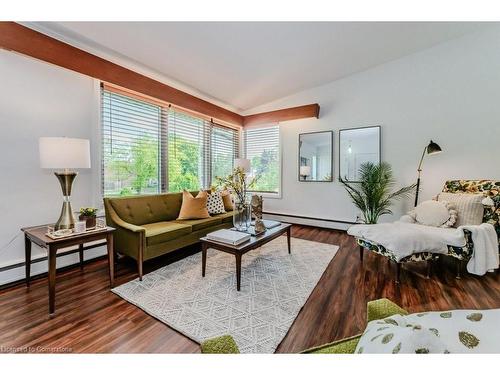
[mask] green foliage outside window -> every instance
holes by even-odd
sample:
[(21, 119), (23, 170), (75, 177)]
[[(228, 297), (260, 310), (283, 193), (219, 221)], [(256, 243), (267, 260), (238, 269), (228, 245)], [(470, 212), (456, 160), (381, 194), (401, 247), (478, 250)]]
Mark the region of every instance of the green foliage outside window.
[(279, 190), (280, 173), (278, 152), (275, 150), (264, 150), (260, 156), (255, 156), (251, 159), (251, 163), (253, 175), (260, 176), (252, 188), (253, 191), (272, 192), (278, 192)]

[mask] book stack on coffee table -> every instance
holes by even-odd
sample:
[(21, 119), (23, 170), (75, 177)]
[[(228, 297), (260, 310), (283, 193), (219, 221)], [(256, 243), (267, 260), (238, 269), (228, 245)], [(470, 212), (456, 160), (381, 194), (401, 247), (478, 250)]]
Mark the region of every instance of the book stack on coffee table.
[(249, 240), (251, 237), (250, 233), (241, 232), (228, 229), (223, 229), (207, 234), (206, 238), (210, 240), (227, 244), (235, 246), (239, 245)]

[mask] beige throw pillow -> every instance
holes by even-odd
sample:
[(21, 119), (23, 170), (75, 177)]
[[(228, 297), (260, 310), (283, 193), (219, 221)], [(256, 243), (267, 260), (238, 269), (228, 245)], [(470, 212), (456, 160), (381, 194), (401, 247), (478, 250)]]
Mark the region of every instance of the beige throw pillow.
[(191, 193), (184, 190), (183, 195), (182, 204), (178, 219), (179, 220), (198, 219), (209, 218), (210, 216), (207, 209), (207, 193), (204, 191), (200, 191), (196, 197), (193, 197)]
[(234, 206), (231, 193), (227, 190), (223, 190), (221, 193), (222, 198), (224, 205), (225, 212), (226, 211), (232, 211), (234, 210)]
[(446, 201), (454, 204), (456, 211), (457, 209), (458, 217), (454, 227), (457, 227), (464, 225), (479, 225), (482, 223), (484, 210), (482, 203), (481, 203), (484, 196), (483, 194), (449, 193), (443, 192), (438, 195), (438, 201)]

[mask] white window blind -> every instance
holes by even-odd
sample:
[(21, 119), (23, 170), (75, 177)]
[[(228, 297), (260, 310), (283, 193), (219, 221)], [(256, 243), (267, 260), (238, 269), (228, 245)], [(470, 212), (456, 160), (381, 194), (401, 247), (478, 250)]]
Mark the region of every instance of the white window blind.
[(171, 110), (168, 113), (168, 190), (173, 192), (180, 191), (185, 189), (191, 191), (207, 187), (210, 183), (209, 179), (208, 166), (210, 163), (210, 144), (209, 140), (210, 128), (210, 123), (206, 120), (194, 117), (182, 112)]
[(161, 107), (113, 92), (102, 90), (102, 169), (103, 192), (105, 196), (114, 195), (126, 195), (156, 193), (160, 192), (161, 150), (160, 146), (162, 135), (161, 129), (162, 117)]
[(212, 183), (214, 182), (216, 177), (224, 177), (232, 173), (234, 165), (234, 159), (238, 157), (239, 143), (239, 135), (236, 130), (219, 126), (215, 124), (212, 124), (211, 133), (211, 177)]
[(212, 122), (183, 111), (152, 103), (147, 100), (108, 90), (103, 86), (101, 97), (102, 113), (102, 186), (104, 196), (144, 194), (152, 194), (168, 191), (176, 192), (184, 189), (193, 191), (210, 187), (216, 176), (224, 176), (230, 173), (239, 149), (239, 131)]
[(244, 141), (245, 157), (251, 161), (252, 175), (258, 176), (257, 183), (252, 187), (252, 191), (271, 193), (279, 193), (281, 177), (280, 144), (279, 133), (279, 126), (269, 126), (271, 127), (251, 128), (244, 131)]

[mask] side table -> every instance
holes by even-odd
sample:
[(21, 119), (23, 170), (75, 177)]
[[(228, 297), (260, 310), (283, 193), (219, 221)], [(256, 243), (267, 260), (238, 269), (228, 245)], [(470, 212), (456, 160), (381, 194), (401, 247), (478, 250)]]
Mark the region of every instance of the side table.
[(47, 229), (47, 225), (42, 226), (22, 228), (25, 239), (25, 256), (26, 286), (30, 287), (31, 251), (32, 243), (33, 243), (48, 250), (48, 276), (49, 298), (49, 314), (55, 313), (55, 294), (56, 272), (56, 259), (58, 250), (72, 246), (78, 245), (79, 249), (80, 263), (81, 268), (83, 265), (83, 256), (84, 244), (89, 242), (101, 240), (106, 240), (109, 268), (110, 287), (114, 286), (114, 261), (113, 238), (113, 233), (115, 229), (111, 227), (107, 227), (101, 231), (85, 232), (74, 236), (55, 239), (46, 236)]

